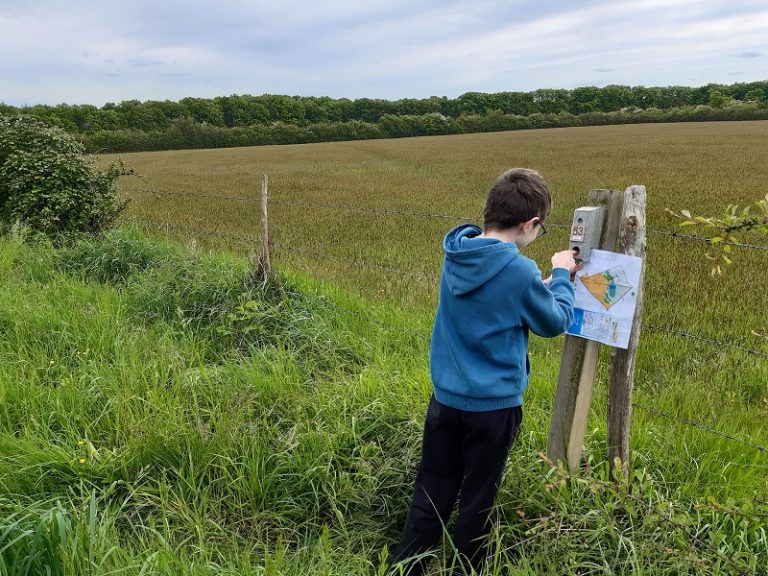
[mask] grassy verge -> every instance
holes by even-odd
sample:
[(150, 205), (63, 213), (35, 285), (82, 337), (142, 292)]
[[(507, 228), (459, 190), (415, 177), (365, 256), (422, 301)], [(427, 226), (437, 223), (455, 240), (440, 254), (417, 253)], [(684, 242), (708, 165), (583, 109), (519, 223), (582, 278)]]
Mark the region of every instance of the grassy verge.
[[(379, 304), (289, 271), (282, 271), (282, 295), (252, 277), (246, 260), (222, 253), (200, 253), (126, 229), (58, 249), (11, 234), (0, 240), (0, 554), (0, 574), (239, 574), (384, 574), (386, 549), (396, 541), (406, 511), (419, 451), (421, 420), (430, 392), (427, 357), (430, 314), (407, 313), (390, 304)], [(531, 574), (701, 574), (764, 573), (767, 562), (765, 459), (746, 449), (738, 453), (721, 438), (675, 428), (637, 414), (635, 471), (630, 483), (615, 485), (604, 459), (604, 417), (597, 401), (589, 438), (588, 466), (577, 475), (549, 468), (539, 454), (545, 445), (558, 342), (537, 342), (533, 350), (536, 371), (526, 405), (525, 428), (512, 454), (498, 502), (498, 521), (488, 573)], [(449, 573), (452, 561), (448, 544), (434, 565), (434, 573)], [(719, 461), (742, 463), (732, 471)]]

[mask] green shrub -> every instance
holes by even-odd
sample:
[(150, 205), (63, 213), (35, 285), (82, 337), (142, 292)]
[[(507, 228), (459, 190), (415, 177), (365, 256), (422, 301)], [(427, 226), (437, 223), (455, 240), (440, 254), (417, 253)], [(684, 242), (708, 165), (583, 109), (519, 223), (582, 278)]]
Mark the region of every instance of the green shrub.
[(0, 120), (0, 219), (8, 223), (21, 221), (33, 230), (51, 236), (71, 232), (97, 233), (110, 226), (125, 206), (117, 200), (114, 182), (120, 176), (132, 173), (121, 164), (115, 164), (102, 171), (97, 169), (83, 155), (83, 146), (61, 129), (49, 126), (30, 116), (2, 116)]

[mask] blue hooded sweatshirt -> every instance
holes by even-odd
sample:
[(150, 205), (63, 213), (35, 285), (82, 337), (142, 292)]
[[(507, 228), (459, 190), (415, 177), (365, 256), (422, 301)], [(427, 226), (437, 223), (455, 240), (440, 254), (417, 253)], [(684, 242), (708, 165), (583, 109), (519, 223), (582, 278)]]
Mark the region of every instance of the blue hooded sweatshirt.
[(438, 402), (458, 409), (470, 411), (487, 411), (522, 405), (522, 395), (528, 384), (529, 363), (527, 355), (529, 330), (542, 337), (553, 337), (563, 333), (572, 323), (574, 291), (567, 268), (554, 268), (549, 286), (544, 283), (535, 262), (521, 254), (516, 245), (495, 239), (476, 237), (482, 232), (477, 226), (465, 224), (452, 229), (444, 238), (444, 262), (441, 279), (439, 302), (431, 341), (430, 368), (435, 397)]

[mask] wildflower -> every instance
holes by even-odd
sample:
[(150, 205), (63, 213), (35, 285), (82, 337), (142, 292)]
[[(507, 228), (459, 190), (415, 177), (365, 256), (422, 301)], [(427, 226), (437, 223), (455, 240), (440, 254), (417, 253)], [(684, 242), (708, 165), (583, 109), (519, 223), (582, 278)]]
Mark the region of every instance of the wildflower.
[(79, 446), (83, 446), (85, 443), (85, 441), (83, 440), (79, 440), (78, 443)]
[(86, 459), (84, 458), (80, 458), (79, 462), (80, 464), (84, 464), (86, 463)]

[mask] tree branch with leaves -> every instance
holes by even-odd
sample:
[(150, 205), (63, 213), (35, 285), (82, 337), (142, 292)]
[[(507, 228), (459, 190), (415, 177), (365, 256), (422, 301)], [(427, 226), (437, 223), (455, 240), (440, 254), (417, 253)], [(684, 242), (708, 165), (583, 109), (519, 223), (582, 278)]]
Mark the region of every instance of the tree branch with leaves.
[[(710, 273), (714, 276), (723, 274), (723, 266), (732, 264), (731, 254), (733, 245), (739, 243), (737, 236), (744, 232), (755, 231), (768, 237), (768, 193), (763, 199), (756, 202), (754, 206), (748, 206), (741, 208), (737, 205), (729, 205), (722, 216), (713, 217), (695, 216), (688, 210), (675, 211), (667, 209), (668, 213), (682, 221), (680, 226), (701, 226), (715, 231), (715, 235), (709, 238), (709, 244), (717, 248), (713, 254), (708, 252), (705, 256), (714, 262)], [(768, 330), (753, 331), (752, 334), (768, 341)]]
[(693, 215), (687, 210), (675, 211), (667, 209), (668, 213), (682, 221), (680, 226), (702, 226), (716, 232), (709, 239), (709, 243), (717, 249), (713, 252), (706, 255), (713, 263), (712, 276), (722, 274), (724, 264), (728, 265), (732, 264), (731, 254), (733, 245), (739, 243), (737, 236), (745, 232), (755, 231), (768, 236), (768, 193), (763, 199), (756, 202), (754, 206), (748, 206), (741, 208), (737, 205), (729, 205), (723, 215), (709, 217)]

